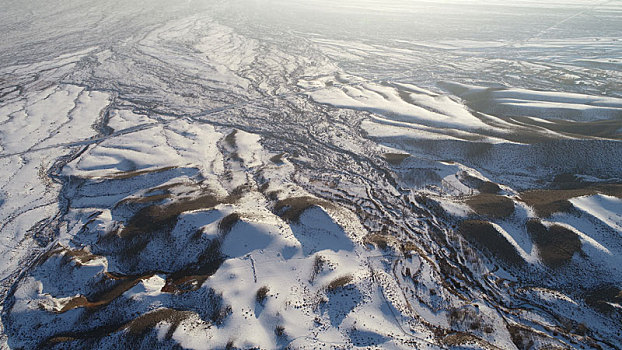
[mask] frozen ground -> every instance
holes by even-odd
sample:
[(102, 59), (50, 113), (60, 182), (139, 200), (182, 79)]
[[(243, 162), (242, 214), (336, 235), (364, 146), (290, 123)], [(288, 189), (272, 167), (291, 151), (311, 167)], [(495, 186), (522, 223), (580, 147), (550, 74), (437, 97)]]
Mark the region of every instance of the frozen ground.
[(487, 349), (580, 348), (622, 348), (622, 69), (622, 4), (618, 1), (400, 1), (201, 1), (173, 2), (57, 1), (4, 1), (0, 15), (0, 241), (1, 348), (264, 348), (482, 348)]

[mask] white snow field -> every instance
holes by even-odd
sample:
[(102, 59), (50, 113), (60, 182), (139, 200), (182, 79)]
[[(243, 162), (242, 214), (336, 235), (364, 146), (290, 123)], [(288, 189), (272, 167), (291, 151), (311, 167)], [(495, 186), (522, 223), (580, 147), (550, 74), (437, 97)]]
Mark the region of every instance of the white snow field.
[(0, 348), (21, 349), (622, 349), (622, 3), (618, 1), (548, 0), (539, 1), (311, 0), (67, 1), (3, 1), (0, 10)]

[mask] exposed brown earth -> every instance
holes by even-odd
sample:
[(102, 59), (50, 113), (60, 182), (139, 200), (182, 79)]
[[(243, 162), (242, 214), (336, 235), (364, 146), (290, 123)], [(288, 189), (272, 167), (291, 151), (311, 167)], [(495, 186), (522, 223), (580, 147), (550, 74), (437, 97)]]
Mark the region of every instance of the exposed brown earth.
[(153, 275), (148, 275), (135, 278), (129, 278), (123, 279), (119, 282), (111, 289), (102, 293), (99, 297), (92, 301), (88, 300), (85, 296), (78, 296), (72, 299), (66, 304), (62, 308), (58, 313), (63, 313), (78, 307), (95, 308), (107, 305), (143, 280), (151, 277)]
[(482, 193), (495, 194), (500, 193), (501, 189), (499, 185), (490, 181), (486, 181), (470, 175), (466, 172), (462, 172), (460, 175), (460, 180), (466, 185), (472, 188), (476, 189)]
[(217, 239), (213, 240), (197, 260), (198, 261), (182, 270), (170, 274), (167, 278), (165, 286), (162, 288), (162, 292), (173, 293), (183, 293), (196, 290), (212, 275), (216, 272), (225, 260), (220, 250), (222, 242), (228, 231), (221, 231), (220, 235)]
[(385, 160), (390, 164), (394, 166), (398, 166), (406, 159), (411, 156), (409, 154), (391, 153), (385, 153), (384, 156)]
[(285, 155), (285, 153), (282, 153), (275, 155), (270, 158), (270, 161), (276, 164), (282, 164), (283, 162), (283, 158)]
[[(584, 184), (582, 188), (566, 189), (555, 189), (533, 190), (520, 193), (520, 199), (535, 210), (537, 215), (541, 217), (549, 217), (553, 214), (559, 212), (569, 212), (573, 207), (569, 200), (570, 199), (578, 197), (599, 194), (603, 194), (622, 198), (622, 184)], [(569, 186), (566, 183), (565, 187)]]
[(317, 206), (322, 207), (326, 209), (330, 208), (334, 208), (334, 205), (328, 202), (309, 196), (304, 196), (300, 197), (294, 197), (280, 200), (276, 203), (275, 210), (282, 219), (289, 222), (298, 222), (303, 212), (312, 207)]
[(366, 236), (365, 236), (363, 241), (367, 244), (370, 244), (375, 246), (380, 249), (385, 250), (389, 247), (389, 243), (391, 239), (389, 236), (375, 233), (377, 234), (370, 234)]
[(598, 286), (600, 287), (595, 288), (586, 295), (586, 301), (589, 305), (602, 312), (606, 313), (614, 311), (615, 307), (609, 303), (614, 303), (622, 305), (622, 290), (619, 286), (611, 285)]
[(127, 324), (122, 328), (127, 330), (130, 334), (141, 335), (150, 330), (159, 323), (164, 321), (171, 324), (166, 335), (166, 338), (170, 338), (181, 322), (191, 317), (193, 313), (189, 311), (182, 311), (166, 308), (162, 308), (140, 316)]
[(233, 130), (232, 132), (227, 135), (224, 139), (231, 147), (235, 147), (236, 143), (235, 137), (238, 131), (239, 130)]
[(138, 211), (129, 221), (125, 228), (119, 232), (119, 237), (124, 238), (128, 238), (137, 235), (174, 227), (181, 213), (195, 210), (212, 208), (224, 201), (211, 194), (206, 194), (195, 198), (177, 201), (166, 205), (161, 206), (155, 205), (146, 207)]
[(240, 215), (236, 213), (233, 213), (228, 215), (222, 219), (221, 220), (218, 227), (220, 232), (224, 235), (228, 234), (231, 230), (241, 219)]
[(268, 295), (269, 291), (270, 291), (269, 287), (265, 286), (263, 286), (257, 290), (256, 295), (256, 302), (260, 304), (263, 304)]
[(141, 336), (155, 327), (158, 323), (163, 322), (171, 323), (165, 337), (170, 340), (170, 338), (181, 322), (193, 316), (194, 312), (177, 310), (168, 308), (161, 308), (142, 315), (131, 321), (125, 324), (105, 326), (85, 332), (73, 334), (58, 335), (50, 338), (39, 346), (39, 348), (46, 348), (63, 343), (86, 339), (96, 339), (104, 337), (117, 332), (125, 331), (134, 336)]
[(337, 278), (329, 283), (326, 287), (326, 290), (331, 292), (343, 287), (347, 285), (351, 282), (352, 282), (353, 278), (351, 275), (347, 275)]
[(466, 220), (461, 222), (458, 228), (458, 232), (470, 242), (487, 250), (496, 257), (501, 260), (513, 265), (519, 265), (524, 263), (524, 261), (513, 246), (508, 242), (506, 238), (501, 235), (490, 222), (479, 220)]
[(550, 267), (559, 267), (569, 262), (575, 253), (581, 251), (582, 244), (577, 234), (570, 230), (562, 226), (554, 225), (548, 228), (536, 219), (531, 219), (526, 224), (527, 230), (538, 249), (539, 255), (543, 262)]
[(481, 338), (471, 334), (462, 332), (454, 332), (445, 336), (439, 341), (446, 346), (453, 347), (460, 347), (465, 345), (469, 345), (476, 344), (486, 349), (499, 349)]
[(515, 207), (513, 200), (505, 196), (483, 193), (478, 195), (471, 197), (466, 200), (466, 204), (479, 215), (485, 216), (491, 218), (506, 218), (513, 214)]
[(158, 173), (178, 168), (175, 166), (169, 166), (161, 168), (154, 169), (150, 169), (131, 171), (119, 172), (101, 177), (105, 179), (110, 179), (121, 180), (133, 178), (135, 177), (152, 173)]

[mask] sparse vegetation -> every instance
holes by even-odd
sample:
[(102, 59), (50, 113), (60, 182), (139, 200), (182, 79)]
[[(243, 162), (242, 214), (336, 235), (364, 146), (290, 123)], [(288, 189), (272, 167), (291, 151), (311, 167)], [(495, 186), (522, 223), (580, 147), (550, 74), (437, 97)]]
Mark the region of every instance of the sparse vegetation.
[(384, 156), (385, 160), (390, 164), (394, 166), (399, 166), (403, 161), (409, 157), (410, 157), (410, 154), (390, 153), (385, 153)]
[(178, 182), (173, 184), (169, 184), (156, 187), (150, 189), (145, 192), (144, 196), (124, 198), (124, 199), (115, 204), (114, 208), (121, 207), (119, 206), (125, 205), (142, 204), (160, 202), (173, 197), (172, 192), (171, 194), (170, 189), (180, 185)]
[[(234, 193), (222, 199), (202, 189), (194, 192), (198, 195), (195, 197), (185, 198), (163, 205), (152, 205), (142, 208), (129, 219), (125, 227), (109, 234), (101, 238), (96, 247), (100, 252), (115, 256), (129, 274), (141, 275), (154, 272), (149, 268), (141, 264), (141, 254), (148, 245), (158, 241), (167, 245), (171, 238), (170, 233), (177, 223), (181, 214), (189, 211), (210, 209), (221, 203), (230, 203), (236, 200)], [(234, 213), (222, 219), (219, 224), (220, 236), (210, 241), (203, 251), (199, 255), (196, 261), (174, 271), (158, 271), (168, 273), (165, 286), (161, 289), (164, 293), (183, 293), (200, 288), (204, 281), (220, 267), (224, 259), (220, 251), (221, 241), (239, 219), (238, 215)], [(207, 242), (201, 241), (203, 231), (199, 230), (190, 236), (198, 244), (203, 245)]]
[(400, 248), (405, 257), (409, 258), (412, 256), (412, 252), (419, 252), (419, 248), (415, 243), (409, 242), (405, 242), (407, 243), (402, 243), (400, 246)]
[(146, 276), (122, 278), (111, 288), (100, 293), (92, 298), (93, 301), (88, 300), (85, 296), (80, 295), (73, 298), (60, 309), (59, 313), (63, 313), (78, 307), (93, 308), (104, 306), (108, 304), (120, 296), (128, 290), (132, 288), (142, 280), (151, 277), (151, 275)]
[[(461, 332), (454, 332), (449, 334), (442, 339), (442, 343), (447, 346), (457, 347), (471, 343), (475, 343), (481, 345), (488, 345), (488, 343), (477, 337), (473, 335), (467, 333)], [(485, 346), (486, 349), (489, 346)]]
[(170, 323), (171, 325), (167, 332), (166, 337), (168, 339), (170, 338), (181, 322), (191, 317), (193, 313), (189, 311), (182, 311), (166, 308), (162, 308), (140, 316), (129, 323), (124, 328), (130, 333), (136, 335), (141, 335), (153, 328), (159, 323), (164, 321)]
[(281, 325), (277, 325), (275, 328), (274, 332), (277, 337), (281, 337), (285, 336), (285, 328)]
[(283, 158), (285, 155), (285, 153), (280, 153), (276, 155), (275, 155), (270, 158), (270, 161), (276, 164), (282, 164), (283, 162)]
[(71, 258), (79, 264), (85, 264), (89, 262), (98, 258), (99, 256), (95, 255), (91, 253), (85, 249), (64, 249), (60, 252), (64, 253), (64, 256)]
[(387, 250), (389, 246), (389, 240), (390, 240), (389, 236), (378, 234), (370, 234), (366, 236), (365, 235), (364, 242), (367, 244), (371, 244), (383, 250)]
[(175, 166), (170, 166), (154, 169), (150, 169), (130, 171), (120, 172), (108, 175), (103, 177), (105, 179), (110, 179), (121, 180), (128, 179), (139, 176), (143, 175), (164, 172), (178, 168)]
[(235, 147), (236, 143), (236, 139), (235, 137), (238, 131), (239, 130), (233, 130), (232, 132), (227, 135), (224, 139), (226, 143), (230, 145), (231, 147)]
[(233, 213), (226, 216), (222, 219), (221, 220), (218, 226), (220, 231), (221, 235), (225, 235), (229, 233), (234, 226), (241, 220), (240, 215), (236, 213)]
[(49, 177), (47, 172), (50, 166), (49, 163), (42, 160), (38, 168), (38, 174), (37, 174), (39, 179), (46, 187), (47, 188), (52, 186), (53, 182), (51, 178)]
[(614, 285), (603, 285), (598, 287), (597, 287), (588, 292), (585, 298), (587, 304), (593, 307), (603, 313), (608, 313), (614, 311), (616, 308), (609, 303), (613, 303), (622, 304), (622, 288)]
[(326, 263), (326, 259), (320, 255), (316, 254), (314, 260), (313, 269), (311, 274), (310, 281), (312, 283), (323, 268), (325, 263)]
[(89, 302), (87, 298), (81, 295), (75, 297), (71, 299), (60, 309), (59, 313), (63, 313), (76, 308), (81, 307), (87, 307), (94, 304), (94, 303)]
[(251, 186), (247, 184), (245, 184), (237, 187), (232, 190), (226, 200), (226, 202), (231, 203), (237, 202), (239, 200), (243, 197), (243, 195), (251, 191)]
[(515, 265), (522, 264), (524, 261), (513, 246), (501, 235), (490, 222), (478, 220), (465, 220), (459, 224), (458, 232), (470, 242), (487, 250), (499, 259), (508, 263)]
[(568, 212), (572, 210), (573, 206), (567, 199), (587, 194), (589, 194), (582, 190), (537, 190), (535, 191), (530, 191), (522, 193), (521, 192), (520, 199), (533, 208), (538, 216), (543, 217), (549, 217), (553, 214), (559, 212)]
[(500, 193), (501, 189), (498, 184), (494, 183), (490, 181), (486, 181), (471, 175), (468, 172), (464, 171), (460, 173), (460, 180), (466, 185), (472, 188), (475, 188), (482, 193), (491, 194), (495, 194)]
[[(212, 208), (218, 204), (235, 202), (237, 198), (234, 194), (224, 198), (220, 198), (212, 194), (205, 192), (193, 198), (185, 198), (163, 205), (152, 205), (142, 208), (131, 217), (124, 228), (117, 231), (116, 234), (110, 234), (103, 239), (109, 243), (122, 247), (122, 254), (126, 260), (137, 255), (150, 243), (159, 232), (166, 234), (172, 230), (178, 222), (179, 216), (185, 212)], [(225, 231), (234, 225), (235, 217), (231, 216), (225, 220), (221, 227)]]
[(189, 266), (183, 269), (170, 274), (162, 291), (169, 293), (183, 293), (196, 290), (204, 283), (207, 278), (215, 273), (225, 260), (220, 251), (223, 235), (221, 235), (218, 239), (212, 240), (199, 257), (196, 263)]
[(335, 207), (331, 203), (308, 196), (301, 197), (293, 197), (278, 201), (275, 207), (275, 210), (280, 217), (289, 222), (298, 222), (303, 212), (314, 206), (319, 206), (325, 208), (331, 208)]
[(263, 286), (257, 290), (256, 295), (256, 302), (263, 305), (267, 297), (270, 290), (268, 286)]
[[(94, 340), (103, 338), (120, 331), (125, 331), (133, 337), (140, 338), (146, 334), (160, 322), (168, 322), (170, 326), (165, 336), (165, 339), (170, 339), (180, 323), (194, 315), (192, 311), (183, 311), (167, 308), (162, 308), (144, 314), (124, 324), (113, 323), (108, 325), (103, 325), (87, 331), (62, 333), (52, 336), (41, 343), (39, 348), (47, 348), (65, 342), (71, 342), (83, 340)], [(85, 347), (82, 343), (80, 348)], [(76, 346), (69, 346), (70, 349)]]
[(265, 192), (266, 197), (269, 199), (274, 201), (277, 200), (279, 195), (282, 191), (278, 190), (273, 191)]
[(456, 329), (474, 331), (480, 330), (482, 327), (482, 319), (474, 309), (467, 307), (462, 308), (452, 308), (449, 313), (449, 322), (452, 327)]
[(519, 350), (523, 350), (532, 349), (534, 344), (534, 340), (532, 338), (532, 332), (528, 330), (521, 326), (515, 325), (508, 325), (507, 329), (510, 335), (512, 341)]
[[(599, 185), (585, 184), (583, 188), (563, 189), (539, 190), (527, 191), (520, 194), (521, 200), (534, 209), (539, 217), (549, 217), (553, 214), (559, 212), (568, 212), (572, 210), (573, 206), (568, 200), (574, 198), (582, 196), (598, 194), (599, 193), (622, 198), (622, 184), (603, 184)], [(565, 187), (572, 187), (567, 184)]]
[(232, 312), (232, 310), (231, 306), (227, 305), (220, 305), (220, 307), (216, 307), (210, 316), (210, 320), (216, 325), (221, 325), (224, 321)]
[(554, 267), (558, 267), (569, 262), (575, 253), (581, 251), (582, 244), (577, 234), (570, 230), (562, 226), (554, 225), (548, 228), (535, 218), (526, 223), (527, 230), (538, 249), (539, 255), (543, 262), (549, 266)]
[(352, 282), (353, 278), (354, 277), (350, 275), (346, 275), (341, 277), (337, 278), (328, 284), (326, 287), (327, 290), (332, 292), (347, 285)]
[(496, 194), (500, 192), (501, 190), (500, 186), (498, 184), (488, 181), (483, 181), (477, 188), (481, 193)]
[(579, 178), (574, 174), (568, 173), (562, 173), (564, 174), (559, 174), (554, 177), (552, 186), (558, 189), (576, 189), (586, 187), (586, 183), (585, 183)]
[(480, 194), (467, 199), (466, 204), (478, 214), (484, 216), (492, 218), (506, 218), (513, 214), (515, 208), (514, 201), (508, 197), (492, 194)]
[(77, 339), (72, 337), (66, 336), (57, 336), (59, 337), (54, 337), (49, 339), (46, 343), (46, 345), (50, 345), (53, 346), (60, 343), (69, 342), (76, 340)]
[(469, 159), (484, 159), (494, 150), (494, 145), (488, 142), (465, 142), (466, 149), (466, 153)]
[(215, 195), (207, 194), (195, 198), (176, 201), (167, 205), (160, 206), (154, 205), (146, 207), (138, 211), (129, 221), (127, 225), (118, 235), (122, 238), (129, 238), (133, 236), (161, 230), (170, 230), (177, 222), (179, 215), (185, 212), (194, 210), (211, 208), (224, 201), (218, 199)]
[[(238, 152), (237, 151), (229, 154), (229, 158), (227, 159), (238, 162), (242, 162), (243, 160), (240, 156)], [(231, 179), (231, 177), (228, 178)]]
[(159, 202), (163, 201), (172, 197), (171, 195), (167, 193), (153, 195), (152, 196), (134, 197), (126, 198), (118, 202), (115, 206), (115, 208), (123, 205), (130, 204), (142, 204)]

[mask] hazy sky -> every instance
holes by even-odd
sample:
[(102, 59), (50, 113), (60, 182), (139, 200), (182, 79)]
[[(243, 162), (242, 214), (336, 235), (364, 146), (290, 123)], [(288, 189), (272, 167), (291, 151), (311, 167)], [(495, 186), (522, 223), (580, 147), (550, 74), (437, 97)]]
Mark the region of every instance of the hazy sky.
[(295, 31), (303, 33), (316, 33), (341, 39), (380, 40), (394, 39), (407, 40), (528, 40), (535, 37), (622, 37), (622, 1), (535, 0), (507, 1), (453, 0), (449, 1), (401, 0), (260, 0), (191, 0), (185, 1), (155, 0), (143, 1), (97, 0), (72, 1), (66, 0), (3, 0), (0, 15), (0, 38), (0, 66), (12, 63), (29, 61), (86, 47), (113, 44), (138, 33), (143, 29), (163, 23), (170, 19), (201, 14), (254, 34), (254, 26), (269, 27), (274, 31)]

